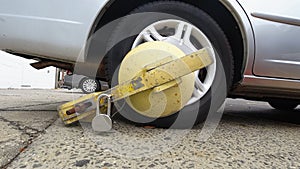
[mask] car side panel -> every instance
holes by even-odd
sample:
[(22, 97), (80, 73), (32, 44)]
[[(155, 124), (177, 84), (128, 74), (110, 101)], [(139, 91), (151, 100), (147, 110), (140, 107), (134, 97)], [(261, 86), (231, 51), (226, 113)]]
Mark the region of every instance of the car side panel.
[[(0, 49), (12, 50), (16, 52), (35, 55), (55, 59), (66, 61), (76, 61), (80, 55), (95, 19), (102, 8), (107, 2), (107, 0), (2, 0), (0, 7)], [(80, 57), (81, 62), (83, 57)]]
[(74, 74), (72, 75), (65, 75), (64, 80), (64, 85), (69, 86), (73, 88), (78, 88), (80, 84), (81, 80), (83, 80), (83, 79), (88, 77), (81, 75)]
[(252, 24), (255, 38), (255, 59), (253, 69), (253, 74), (257, 76), (292, 79), (300, 79), (300, 13), (299, 9), (300, 4), (300, 0), (288, 0), (290, 1), (279, 0), (275, 1), (271, 0), (239, 0), (239, 1), (247, 13)]

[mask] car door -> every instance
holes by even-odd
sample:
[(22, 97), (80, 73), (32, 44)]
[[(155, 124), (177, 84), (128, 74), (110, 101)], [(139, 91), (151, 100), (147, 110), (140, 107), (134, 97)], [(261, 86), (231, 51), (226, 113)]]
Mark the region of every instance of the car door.
[(299, 8), (300, 4), (300, 0), (275, 0), (239, 0), (239, 2), (247, 13), (253, 29), (255, 41), (255, 57), (253, 69), (253, 74), (259, 76), (292, 79), (300, 79), (300, 12)]
[(100, 10), (108, 0), (25, 0), (1, 0), (0, 11), (0, 49), (10, 50), (14, 52), (40, 56), (51, 59), (56, 59), (66, 61), (76, 61), (87, 40), (91, 28)]

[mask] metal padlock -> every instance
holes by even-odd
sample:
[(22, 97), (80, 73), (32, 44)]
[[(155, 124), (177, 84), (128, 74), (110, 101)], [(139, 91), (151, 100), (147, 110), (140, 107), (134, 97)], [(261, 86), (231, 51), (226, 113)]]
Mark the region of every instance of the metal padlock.
[[(92, 123), (92, 127), (95, 132), (106, 132), (111, 130), (112, 128), (111, 110), (111, 95), (106, 94), (102, 94), (98, 96), (97, 101), (96, 116), (93, 118)], [(100, 102), (102, 99), (106, 99), (107, 103), (106, 102), (107, 108), (106, 114), (100, 113)]]

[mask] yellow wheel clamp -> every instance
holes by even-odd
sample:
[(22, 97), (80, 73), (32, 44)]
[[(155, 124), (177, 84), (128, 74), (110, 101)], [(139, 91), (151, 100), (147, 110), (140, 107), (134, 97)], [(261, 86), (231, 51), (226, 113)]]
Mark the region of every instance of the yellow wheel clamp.
[(213, 50), (211, 49), (204, 48), (193, 53), (174, 60), (167, 59), (163, 59), (158, 62), (148, 65), (138, 73), (135, 77), (116, 86), (108, 90), (101, 92), (93, 93), (62, 105), (58, 109), (59, 115), (65, 124), (70, 124), (85, 118), (96, 114), (92, 121), (93, 130), (98, 131), (109, 131), (112, 127), (112, 121), (110, 117), (111, 113), (111, 103), (149, 89), (154, 89), (155, 92), (163, 91), (180, 83), (180, 77), (181, 77), (208, 66), (213, 63), (209, 50)]

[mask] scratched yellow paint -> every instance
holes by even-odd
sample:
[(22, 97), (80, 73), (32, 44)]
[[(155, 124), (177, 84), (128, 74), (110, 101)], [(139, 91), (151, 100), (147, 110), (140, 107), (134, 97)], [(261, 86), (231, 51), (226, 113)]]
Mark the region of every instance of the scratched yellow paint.
[[(81, 119), (92, 118), (95, 114), (97, 96), (104, 93), (112, 96), (112, 101), (116, 101), (122, 99), (126, 99), (126, 101), (136, 112), (149, 117), (163, 117), (168, 116), (178, 111), (187, 103), (191, 96), (194, 88), (194, 76), (193, 72), (212, 64), (212, 60), (207, 49), (203, 49), (186, 56), (180, 49), (166, 42), (147, 42), (130, 51), (125, 57), (121, 65), (119, 73), (119, 85), (106, 91), (90, 94), (71, 102), (69, 102), (59, 107), (59, 114), (65, 124), (70, 124)], [(92, 106), (85, 111), (68, 115), (66, 112), (85, 102), (93, 102)]]

